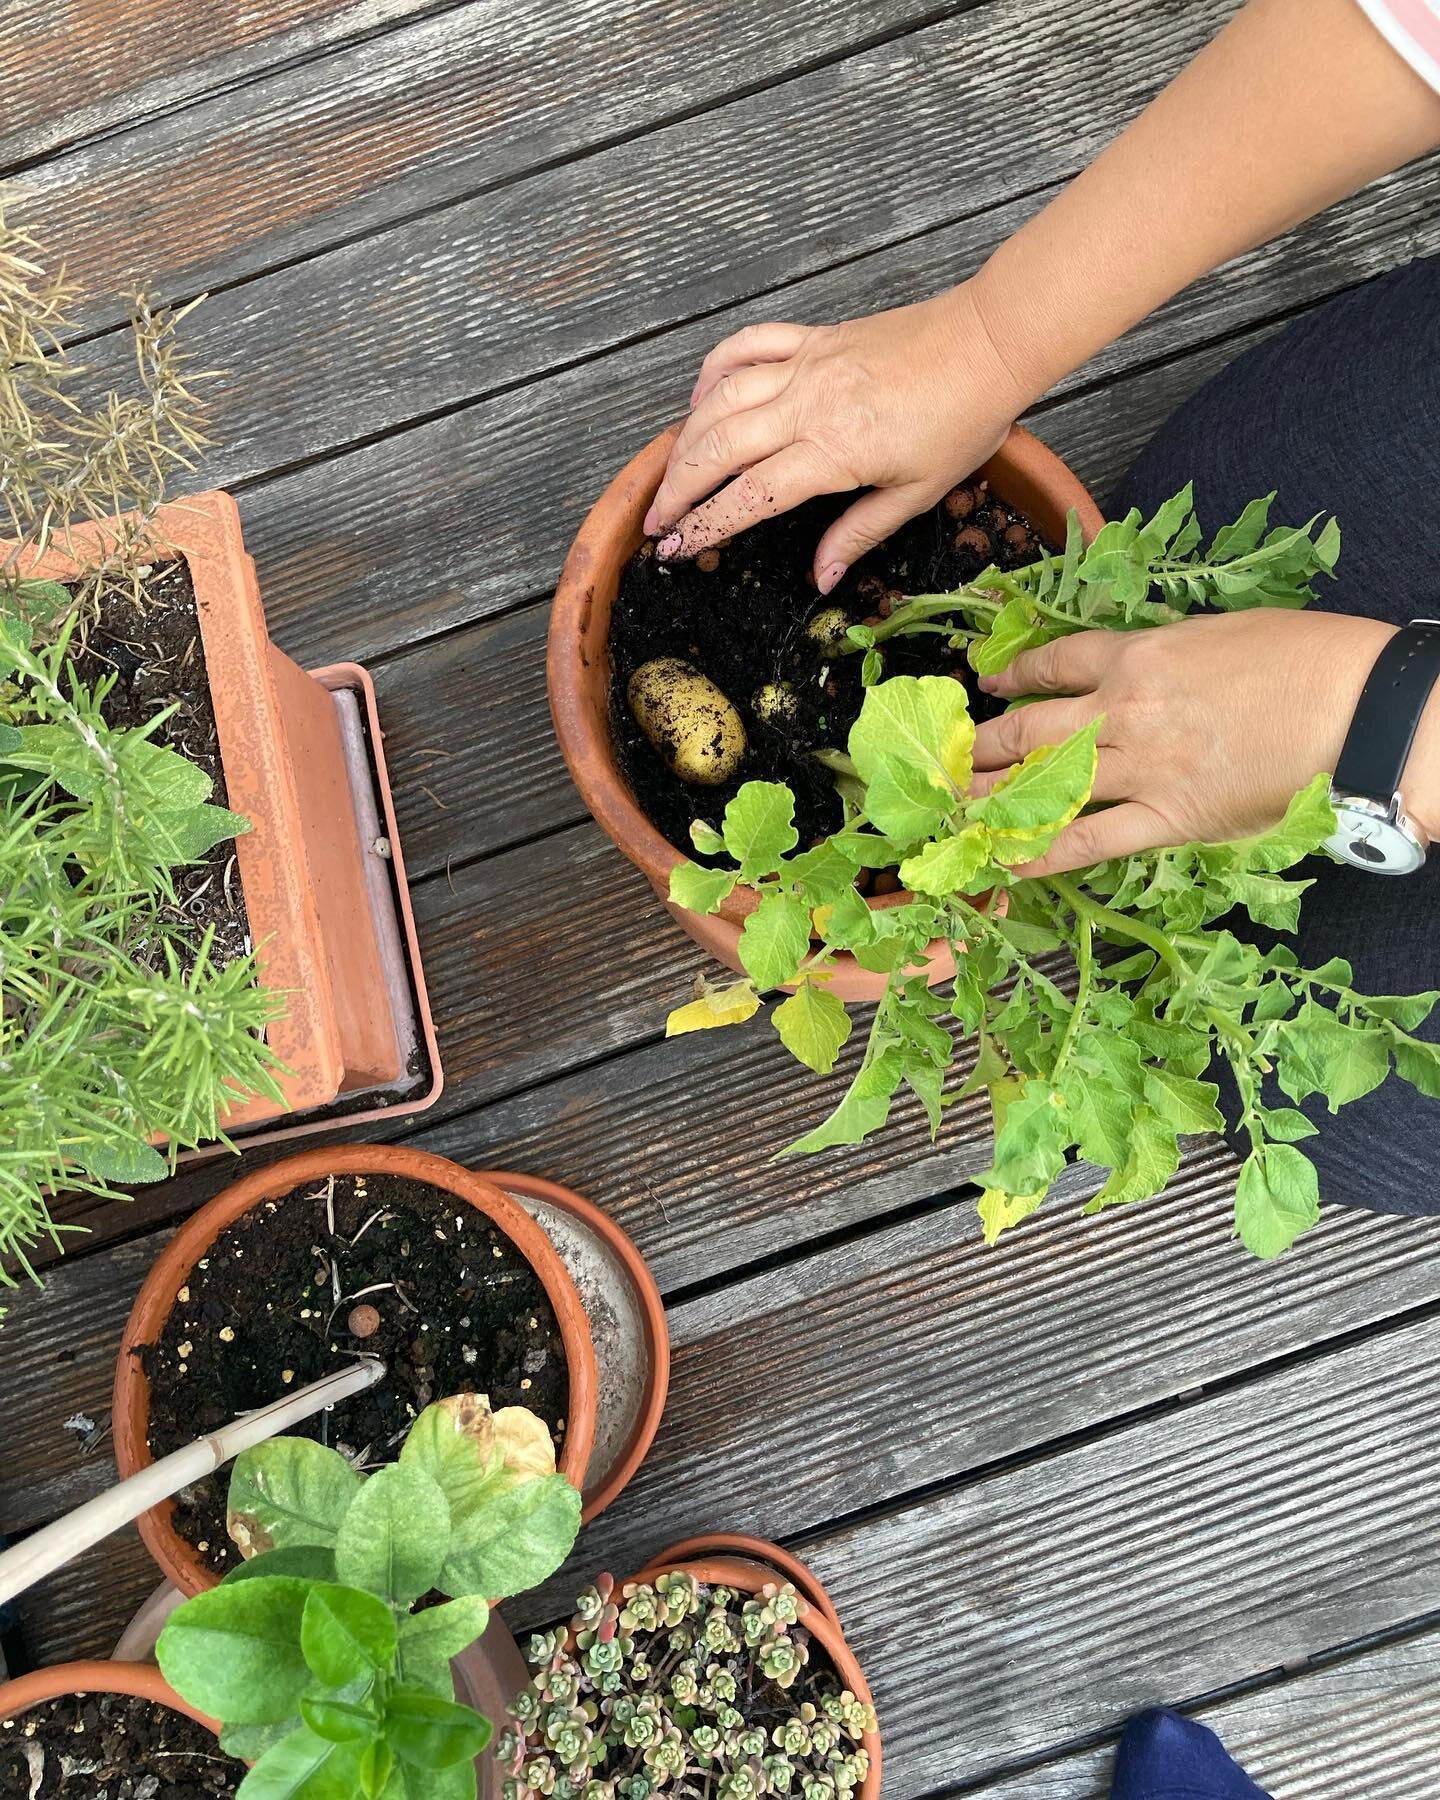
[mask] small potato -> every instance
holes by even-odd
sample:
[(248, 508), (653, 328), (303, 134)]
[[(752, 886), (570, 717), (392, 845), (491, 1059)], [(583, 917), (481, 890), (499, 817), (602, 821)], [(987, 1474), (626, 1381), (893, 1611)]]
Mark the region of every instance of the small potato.
[(678, 779), (692, 785), (716, 786), (728, 781), (736, 772), (747, 749), (746, 733), (738, 712), (721, 690), (697, 668), (679, 658), (661, 657), (644, 664), (632, 675), (627, 688), (628, 706), (650, 742)]
[(821, 653), (827, 653), (844, 643), (851, 621), (844, 607), (832, 606), (821, 609), (811, 616), (805, 627), (805, 633)]
[(795, 720), (798, 709), (798, 699), (792, 686), (787, 682), (777, 680), (764, 684), (752, 697), (751, 704), (756, 717), (766, 724), (779, 729)]

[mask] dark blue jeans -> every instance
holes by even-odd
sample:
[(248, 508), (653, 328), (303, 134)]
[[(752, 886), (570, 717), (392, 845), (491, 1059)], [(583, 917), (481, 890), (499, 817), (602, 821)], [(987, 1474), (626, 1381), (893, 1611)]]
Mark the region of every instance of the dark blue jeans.
[[(1134, 505), (1150, 510), (1193, 478), (1200, 522), (1211, 530), (1235, 517), (1250, 498), (1276, 489), (1275, 521), (1300, 523), (1317, 513), (1334, 513), (1343, 531), (1337, 580), (1320, 582), (1319, 607), (1406, 623), (1412, 617), (1440, 616), (1440, 257), (1431, 257), (1380, 277), (1308, 313), (1237, 358), (1175, 412), (1140, 456), (1107, 511)], [(1359, 991), (1384, 994), (1440, 988), (1440, 851), (1437, 845), (1426, 868), (1408, 877), (1383, 877), (1316, 859), (1294, 947), (1307, 967), (1341, 954), (1354, 965)], [(1440, 1213), (1440, 1106), (1393, 1076), (1385, 1085), (1331, 1117), (1318, 1095), (1303, 1105), (1321, 1133), (1303, 1145), (1319, 1166), (1322, 1198), (1391, 1212)], [(1440, 1010), (1418, 1034), (1440, 1041)]]
[(1263, 1790), (1250, 1780), (1225, 1751), (1219, 1739), (1207, 1727), (1168, 1711), (1156, 1710), (1139, 1715), (1128, 1724), (1118, 1749), (1111, 1800), (1270, 1800)]

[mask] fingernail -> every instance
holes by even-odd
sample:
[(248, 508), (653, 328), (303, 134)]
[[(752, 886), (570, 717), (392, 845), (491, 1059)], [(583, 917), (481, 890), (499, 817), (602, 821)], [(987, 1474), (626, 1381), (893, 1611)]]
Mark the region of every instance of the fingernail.
[(817, 588), (821, 595), (829, 595), (845, 574), (847, 567), (844, 563), (834, 562), (822, 569), (817, 580)]
[(651, 535), (656, 529), (659, 523), (656, 504), (652, 503), (645, 515), (642, 528), (645, 535)]
[(670, 533), (659, 541), (656, 547), (656, 555), (663, 559), (667, 559), (676, 555), (681, 547), (681, 534), (677, 531)]

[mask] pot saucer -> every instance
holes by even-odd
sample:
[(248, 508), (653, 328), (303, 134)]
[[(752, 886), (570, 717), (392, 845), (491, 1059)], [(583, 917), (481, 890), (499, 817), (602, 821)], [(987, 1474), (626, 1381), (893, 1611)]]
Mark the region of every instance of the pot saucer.
[(588, 1523), (613, 1501), (635, 1473), (655, 1436), (668, 1388), (670, 1351), (663, 1304), (651, 1273), (628, 1235), (595, 1205), (567, 1188), (543, 1178), (488, 1169), (480, 1173), (526, 1208), (546, 1232), (577, 1287), (589, 1319), (599, 1373), (596, 1433), (584, 1495), (584, 1518)]

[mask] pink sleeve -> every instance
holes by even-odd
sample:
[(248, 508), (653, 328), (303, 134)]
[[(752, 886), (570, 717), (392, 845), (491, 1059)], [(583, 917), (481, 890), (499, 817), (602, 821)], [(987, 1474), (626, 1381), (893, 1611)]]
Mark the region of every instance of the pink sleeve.
[(1436, 90), (1440, 92), (1440, 0), (1357, 0), (1360, 6), (1386, 39), (1414, 70)]

